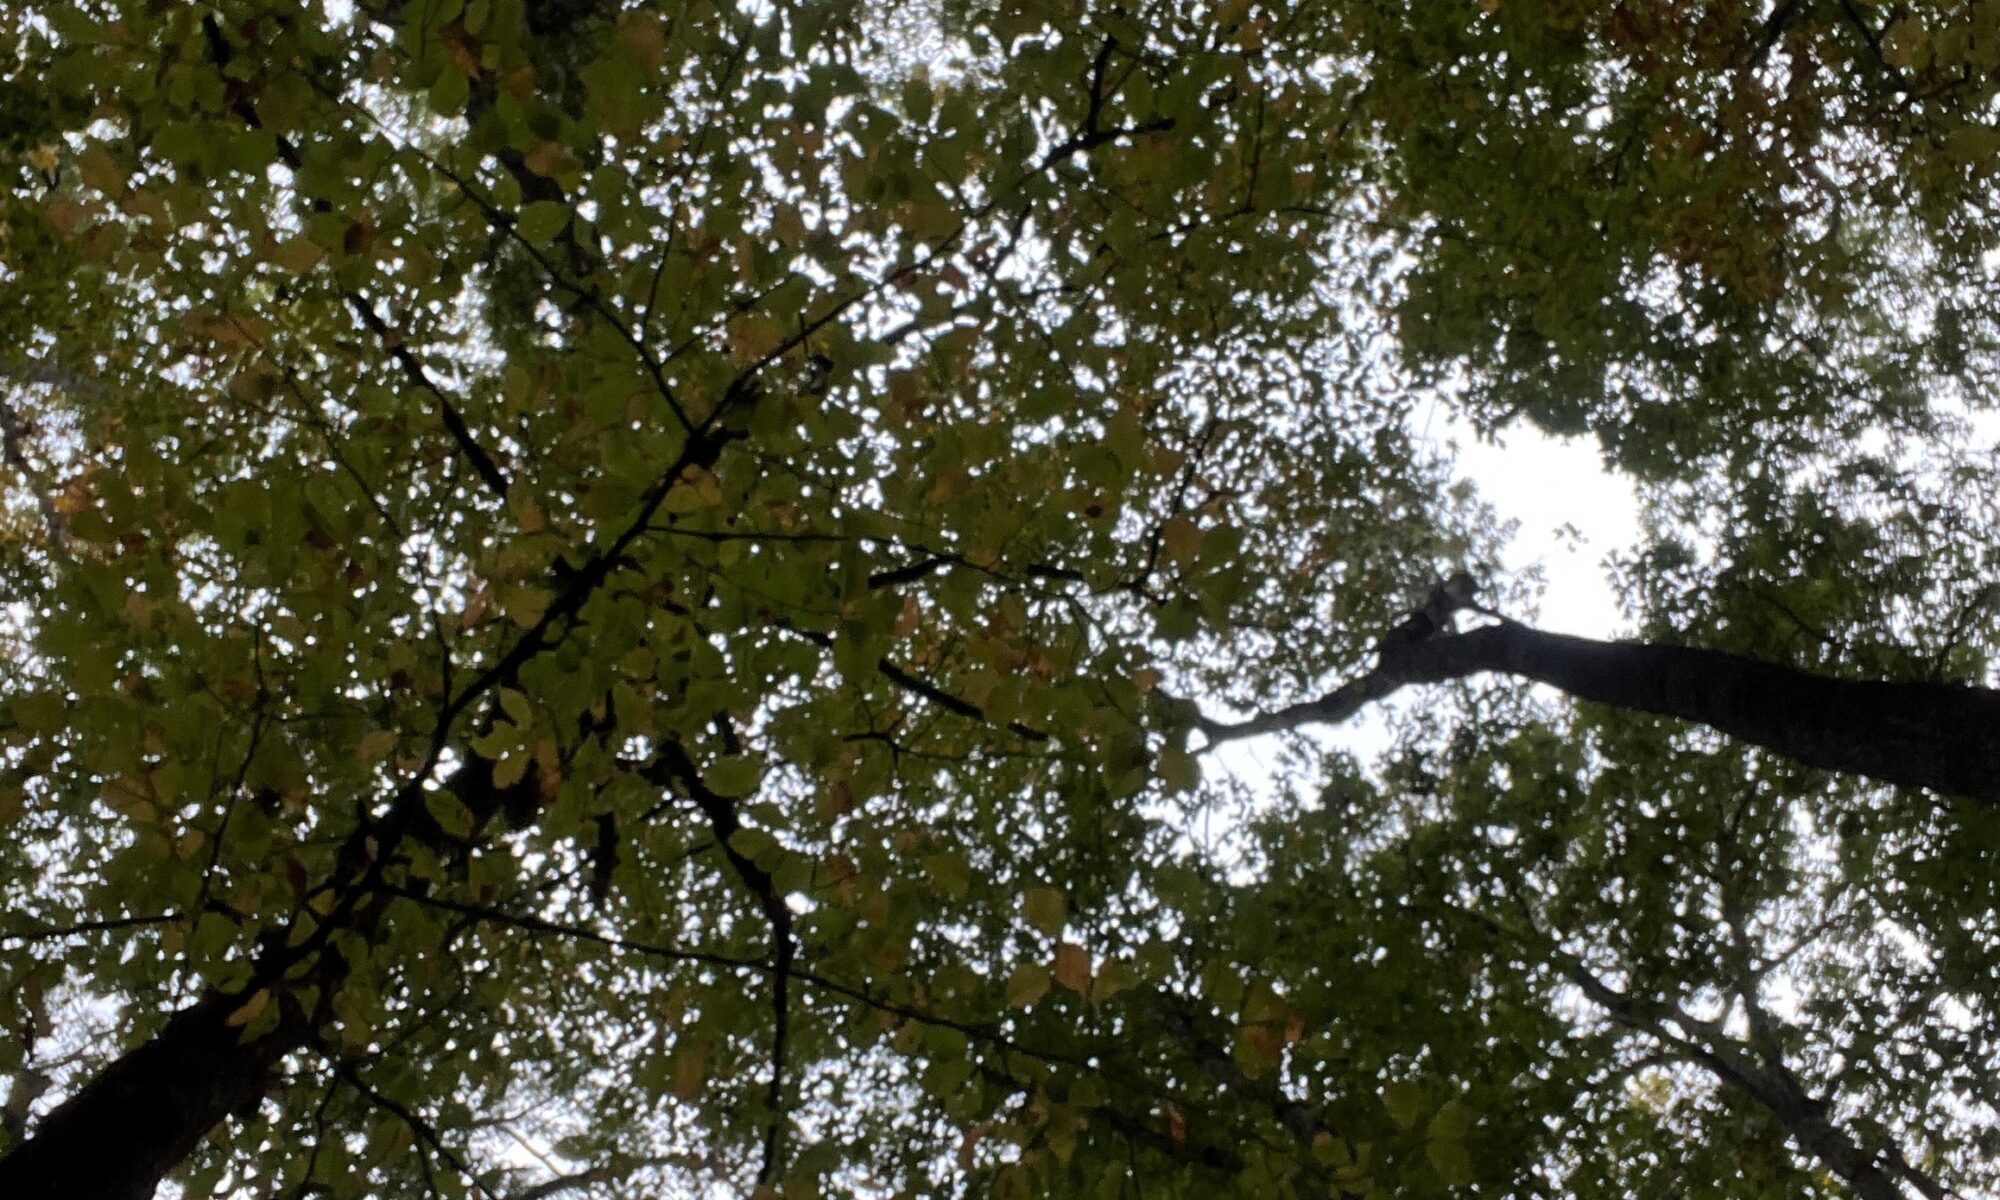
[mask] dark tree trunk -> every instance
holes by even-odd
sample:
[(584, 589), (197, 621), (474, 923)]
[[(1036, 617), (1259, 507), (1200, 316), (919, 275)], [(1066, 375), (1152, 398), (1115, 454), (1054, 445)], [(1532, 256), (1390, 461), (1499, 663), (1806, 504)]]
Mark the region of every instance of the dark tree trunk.
[(308, 1028), (303, 1020), (287, 1016), (274, 1030), (246, 1042), (227, 1019), (242, 1004), (242, 997), (214, 994), (175, 1014), (155, 1036), (121, 1056), (34, 1126), (32, 1136), (0, 1160), (0, 1197), (17, 1200), (151, 1200), (162, 1177), (186, 1160), (205, 1136), (231, 1114), (249, 1114), (272, 1085), (279, 1059), (303, 1045)]
[(1393, 657), (1407, 661), (1411, 677), (1450, 678), (1490, 669), (1556, 686), (1575, 698), (1694, 721), (1813, 767), (2000, 804), (2000, 691), (1958, 685), (1844, 680), (1712, 650), (1651, 644), (1612, 643), (1543, 632), (1509, 622), (1419, 644)]
[(1465, 632), (1381, 645), (1377, 669), (1320, 698), (1235, 724), (1204, 721), (1201, 726), (1214, 742), (1225, 741), (1315, 722), (1339, 722), (1409, 684), (1446, 681), (1491, 671), (1544, 682), (1578, 699), (1694, 721), (1815, 768), (2000, 804), (2000, 691), (1954, 684), (1846, 680), (1713, 650), (1646, 643), (1614, 643), (1540, 631), (1511, 621)]
[[(184, 1162), (206, 1135), (232, 1114), (247, 1114), (278, 1081), (277, 1066), (285, 1055), (311, 1047), (325, 1007), (347, 974), (343, 958), (324, 949), (322, 935), (293, 946), (286, 937), (263, 944), (254, 980), (244, 994), (213, 994), (178, 1012), (150, 1039), (121, 1056), (31, 1128), (30, 1136), (0, 1159), (0, 1200), (151, 1200), (161, 1179)], [(347, 900), (328, 913), (321, 934), (338, 925), (372, 937), (392, 896), (372, 891), (382, 859), (363, 845), (410, 838), (451, 862), (464, 852), (469, 837), (442, 830), (423, 803), (423, 790), (413, 783), (400, 792), (388, 818), (353, 833), (343, 867)], [(474, 813), (476, 834), (505, 810), (529, 821), (538, 816), (540, 800), (532, 782), (506, 791), (491, 788), (492, 761), (474, 755), (445, 784)], [(228, 1022), (251, 989), (273, 984), (271, 1004), (282, 1005), (278, 1026), (246, 1042)], [(321, 1013), (301, 1014), (279, 979), (295, 989), (308, 985), (319, 994)]]

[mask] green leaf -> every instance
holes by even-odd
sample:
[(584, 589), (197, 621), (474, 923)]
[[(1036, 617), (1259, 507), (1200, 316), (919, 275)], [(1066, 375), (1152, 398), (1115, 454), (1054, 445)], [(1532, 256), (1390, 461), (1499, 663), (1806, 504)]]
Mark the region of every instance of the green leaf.
[[(424, 802), (427, 810), (439, 826), (454, 837), (462, 838), (470, 836), (474, 827), (474, 817), (470, 810), (452, 794), (440, 789), (431, 789), (424, 792)], [(496, 764), (493, 773), (498, 777), (502, 765)], [(506, 786), (496, 782), (496, 786)]]
[(724, 796), (746, 796), (757, 792), (762, 773), (762, 761), (748, 754), (722, 757), (709, 765), (705, 772), (707, 785)]
[(1414, 1128), (1425, 1112), (1425, 1102), (1422, 1089), (1415, 1082), (1398, 1080), (1385, 1085), (1382, 1090), (1382, 1103), (1394, 1122), (1403, 1129)]
[(471, 95), (470, 79), (456, 67), (447, 65), (439, 74), (428, 94), (428, 103), (434, 113), (449, 117), (458, 115), (465, 107)]
[(1430, 1139), (1426, 1146), (1426, 1154), (1429, 1162), (1444, 1182), (1455, 1187), (1468, 1187), (1474, 1180), (1473, 1164), (1468, 1150), (1463, 1140), (1458, 1138)]
[(547, 589), (530, 585), (516, 585), (508, 588), (501, 594), (501, 606), (510, 621), (523, 628), (532, 628), (541, 622), (553, 597)]
[(1031, 926), (1052, 937), (1061, 933), (1065, 925), (1067, 905), (1062, 892), (1056, 888), (1043, 886), (1028, 889), (1022, 896), (1021, 912)]
[(949, 850), (928, 856), (923, 862), (924, 870), (941, 893), (954, 898), (965, 896), (970, 882), (970, 867), (963, 853), (955, 850)]
[(1053, 977), (1049, 967), (1036, 963), (1022, 963), (1015, 967), (1009, 977), (1006, 988), (1006, 1000), (1009, 1006), (1019, 1008), (1031, 1007), (1041, 1000), (1049, 991)]
[(554, 240), (568, 224), (572, 215), (569, 207), (561, 202), (544, 200), (530, 203), (523, 208), (517, 220), (517, 229), (523, 239), (537, 246), (545, 245)]

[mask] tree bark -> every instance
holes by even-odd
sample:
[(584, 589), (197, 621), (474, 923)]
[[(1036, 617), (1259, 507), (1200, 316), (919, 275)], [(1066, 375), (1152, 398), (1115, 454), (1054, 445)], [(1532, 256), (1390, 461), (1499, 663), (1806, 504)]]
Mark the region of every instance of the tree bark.
[(1202, 722), (1212, 743), (1318, 722), (1339, 722), (1408, 684), (1445, 681), (1495, 671), (1548, 684), (1580, 700), (1693, 721), (1812, 767), (2000, 804), (2000, 691), (1954, 684), (1846, 680), (1714, 650), (1647, 643), (1615, 643), (1545, 632), (1507, 621), (1465, 632), (1381, 647), (1377, 669), (1322, 698), (1235, 724)]
[(12, 1200), (151, 1200), (161, 1179), (189, 1157), (205, 1136), (231, 1114), (248, 1114), (271, 1087), (279, 1060), (304, 1044), (310, 1027), (293, 1013), (284, 1015), (276, 1029), (246, 1041), (227, 1018), (242, 1005), (244, 997), (214, 993), (175, 1014), (157, 1034), (117, 1059), (34, 1126), (33, 1135), (0, 1159), (0, 1196)]

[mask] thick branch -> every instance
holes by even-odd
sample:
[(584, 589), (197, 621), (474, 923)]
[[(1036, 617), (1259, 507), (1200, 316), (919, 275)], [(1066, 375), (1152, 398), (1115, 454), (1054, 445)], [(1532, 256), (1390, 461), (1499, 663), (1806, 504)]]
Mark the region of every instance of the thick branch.
[(361, 296), (348, 291), (345, 295), (361, 323), (374, 333), (414, 387), (430, 393), (438, 405), (442, 421), (457, 447), (490, 492), (504, 500), (509, 491), (509, 482), (492, 457), (479, 443), (460, 412), (399, 337)]
[[(1646, 1013), (1633, 998), (1611, 987), (1571, 956), (1556, 954), (1556, 965), (1581, 991), (1623, 1025), (1658, 1039), (1756, 1100), (1803, 1150), (1819, 1159), (1866, 1200), (1902, 1200), (1905, 1194), (1875, 1156), (1826, 1118), (1827, 1104), (1809, 1094), (1782, 1061), (1758, 1062), (1747, 1049), (1719, 1036), (1721, 1030), (1705, 1022), (1698, 1022), (1675, 1009), (1662, 1018)], [(1666, 1022), (1694, 1027), (1703, 1038), (1679, 1037), (1666, 1027)], [(1928, 1195), (1936, 1185), (1912, 1172), (1912, 1183)]]
[(1377, 668), (1321, 698), (1236, 723), (1202, 722), (1212, 744), (1308, 724), (1340, 722), (1409, 684), (1440, 682), (1495, 671), (1548, 684), (1577, 699), (1692, 721), (1816, 768), (2000, 804), (2000, 691), (1953, 684), (1845, 680), (1709, 649), (1642, 643), (1615, 643), (1551, 633), (1506, 621), (1467, 632), (1381, 647)]
[(754, 896), (771, 930), (773, 1035), (767, 1100), (771, 1111), (764, 1139), (757, 1183), (760, 1188), (770, 1183), (782, 1163), (790, 1010), (789, 984), (793, 973), (797, 947), (793, 932), (793, 915), (773, 876), (730, 841), (742, 827), (735, 798), (715, 792), (702, 778), (694, 762), (679, 743), (666, 740), (660, 749), (659, 762), (665, 776), (702, 809), (724, 854), (742, 883)]

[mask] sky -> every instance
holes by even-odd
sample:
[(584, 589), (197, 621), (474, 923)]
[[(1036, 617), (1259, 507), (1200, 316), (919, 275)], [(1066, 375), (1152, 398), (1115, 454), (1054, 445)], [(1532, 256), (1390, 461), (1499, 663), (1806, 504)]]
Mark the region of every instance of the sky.
[(1520, 523), (1502, 568), (1511, 571), (1541, 565), (1548, 583), (1533, 623), (1548, 631), (1603, 638), (1613, 636), (1621, 628), (1621, 615), (1601, 562), (1608, 552), (1631, 545), (1638, 538), (1638, 504), (1629, 483), (1604, 471), (1594, 440), (1583, 438), (1556, 440), (1523, 426), (1508, 430), (1502, 444), (1480, 443), (1467, 427), (1450, 433), (1459, 445), (1459, 470), (1476, 482), (1482, 495), (1502, 516)]

